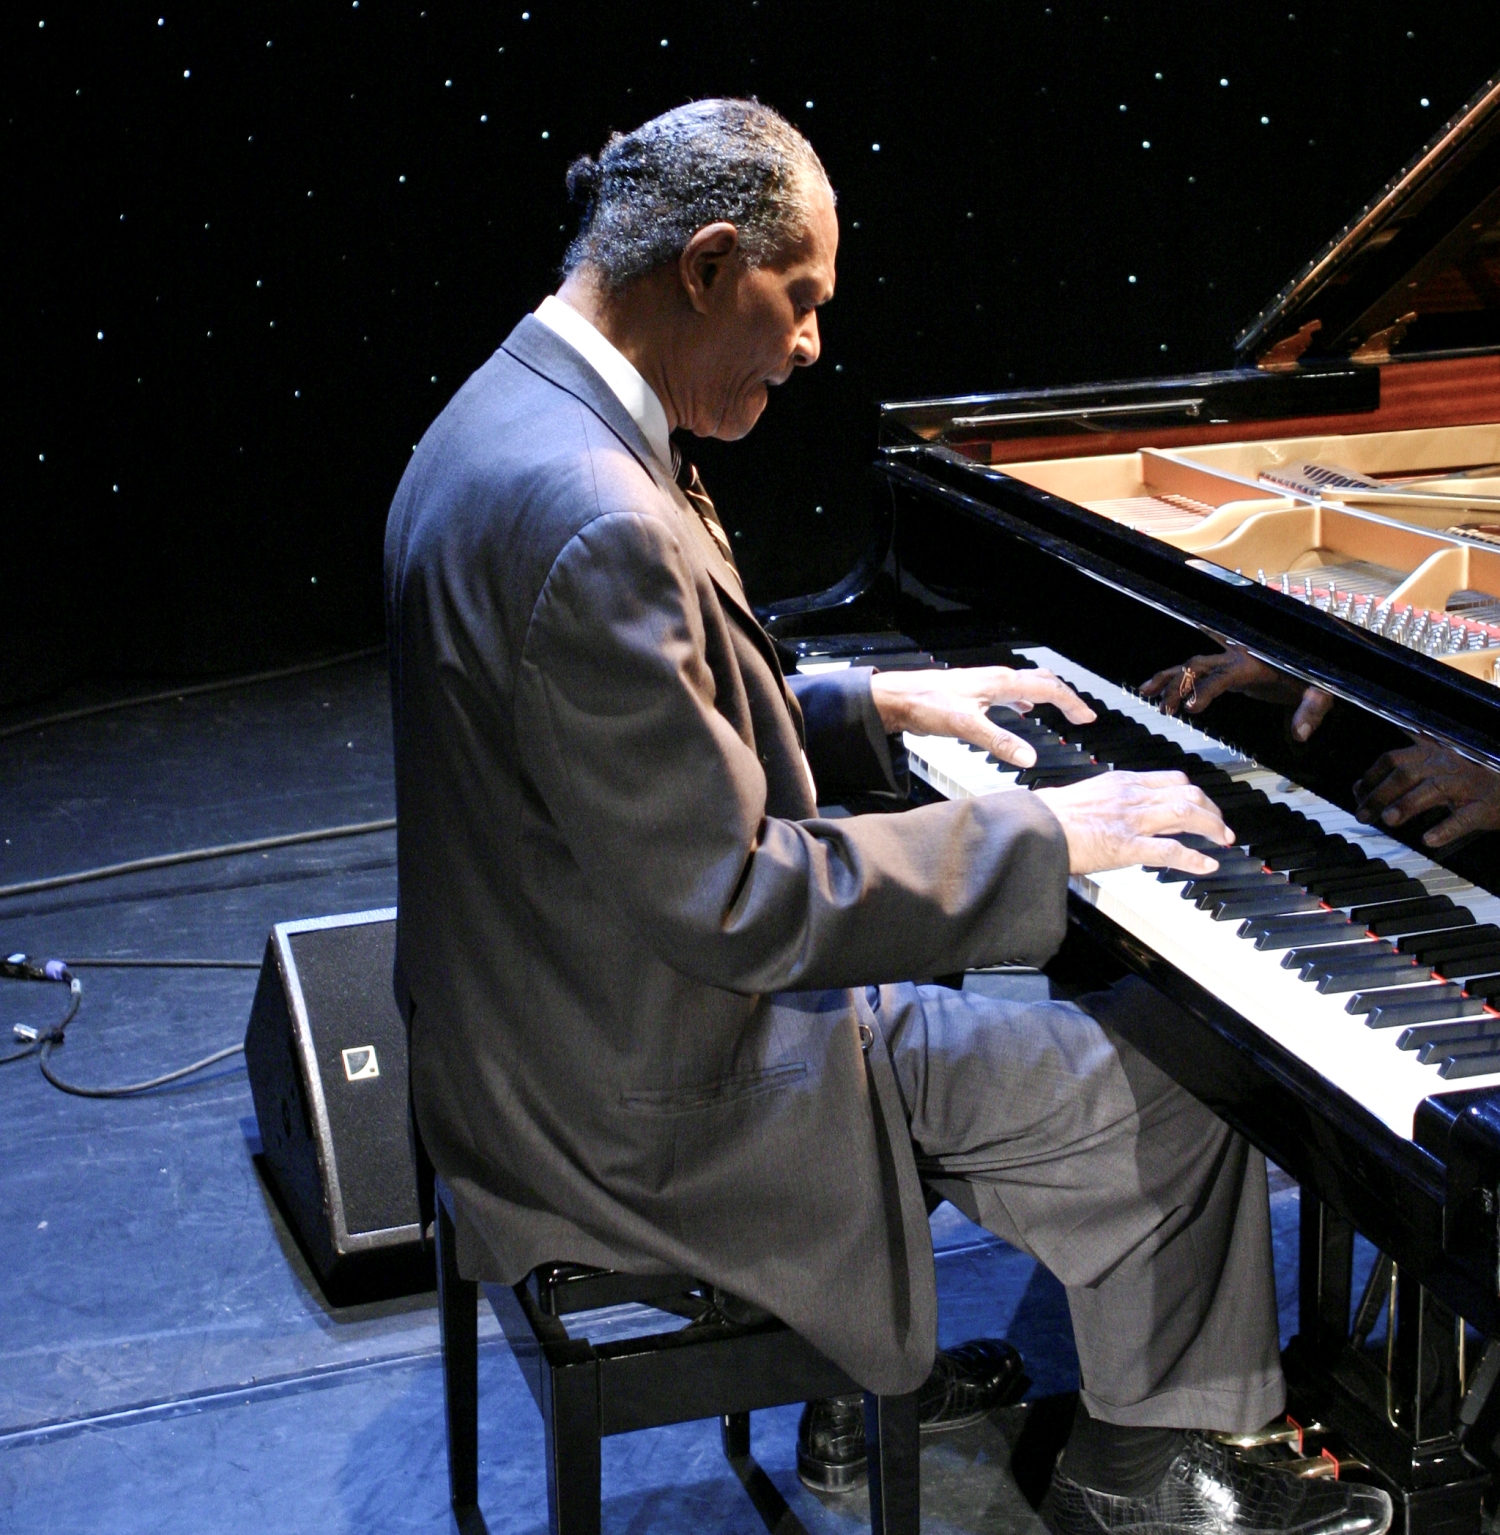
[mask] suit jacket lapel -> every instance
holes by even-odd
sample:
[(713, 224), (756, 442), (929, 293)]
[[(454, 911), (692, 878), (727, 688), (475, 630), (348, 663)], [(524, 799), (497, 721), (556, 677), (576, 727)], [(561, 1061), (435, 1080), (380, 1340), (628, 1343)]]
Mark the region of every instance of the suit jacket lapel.
[(660, 485), (664, 472), (633, 418), (602, 378), (573, 347), (532, 315), (525, 316), (501, 345), (503, 350), (574, 397), (598, 416)]
[(722, 601), (726, 603), (778, 679), (802, 738), (802, 713), (786, 685), (777, 651), (747, 602), (737, 570), (729, 564), (681, 488), (650, 447), (633, 418), (602, 378), (573, 347), (532, 315), (526, 315), (502, 344), (502, 349), (574, 397), (596, 414), (618, 437), (680, 513)]

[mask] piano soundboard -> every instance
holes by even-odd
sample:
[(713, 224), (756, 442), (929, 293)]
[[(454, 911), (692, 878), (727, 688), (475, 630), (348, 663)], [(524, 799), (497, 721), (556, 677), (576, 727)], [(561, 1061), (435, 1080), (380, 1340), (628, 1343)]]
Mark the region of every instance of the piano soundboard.
[(1137, 867), (1071, 878), (1071, 889), (1409, 1142), (1418, 1105), (1433, 1093), (1500, 1083), (1500, 899), (1209, 735), (1050, 649), (1034, 646), (1018, 653), (1068, 682), (1099, 714), (1094, 724), (1074, 727), (1046, 709), (1057, 731), (1020, 716), (992, 716), (1030, 741), (1039, 753), (1036, 767), (1023, 773), (960, 740), (907, 734), (910, 769), (947, 798), (1025, 790), (1104, 771), (1107, 766), (1182, 769), (1217, 802), (1240, 840), (1232, 850), (1195, 844), (1221, 861), (1217, 874), (1202, 879)]

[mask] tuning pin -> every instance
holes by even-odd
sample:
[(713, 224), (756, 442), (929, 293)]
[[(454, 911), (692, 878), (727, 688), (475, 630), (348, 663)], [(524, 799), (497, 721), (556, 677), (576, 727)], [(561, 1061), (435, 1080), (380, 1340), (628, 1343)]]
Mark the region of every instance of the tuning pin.
[(1280, 577), (1280, 588), (1283, 594), (1291, 595), (1290, 575), (1284, 572)]
[(1314, 595), (1311, 575), (1304, 576), (1303, 585), (1303, 598), (1308, 604), (1312, 604)]
[(1259, 583), (1263, 586), (1268, 585), (1266, 574), (1263, 568), (1258, 568), (1258, 577)]

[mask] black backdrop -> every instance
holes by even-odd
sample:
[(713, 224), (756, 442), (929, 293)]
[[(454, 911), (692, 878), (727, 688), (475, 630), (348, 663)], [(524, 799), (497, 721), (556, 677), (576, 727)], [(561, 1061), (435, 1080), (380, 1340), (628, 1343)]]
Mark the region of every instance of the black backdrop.
[(36, 697), (78, 678), (175, 676), (270, 664), (380, 639), (380, 531), (409, 449), (457, 385), (548, 290), (570, 227), (561, 179), (570, 156), (691, 95), (753, 93), (786, 112), (812, 136), (841, 195), (839, 299), (825, 314), (823, 363), (781, 391), (746, 444), (694, 448), (759, 600), (814, 589), (844, 573), (865, 534), (864, 476), (877, 399), (1225, 366), (1235, 330), (1500, 64), (1500, 5), (1284, 0), (957, 0), (945, 5), (730, 0), (710, 6), (372, 0), (194, 6), (33, 4), (3, 20), (10, 405), (3, 414), (6, 579), (0, 631), (0, 703)]

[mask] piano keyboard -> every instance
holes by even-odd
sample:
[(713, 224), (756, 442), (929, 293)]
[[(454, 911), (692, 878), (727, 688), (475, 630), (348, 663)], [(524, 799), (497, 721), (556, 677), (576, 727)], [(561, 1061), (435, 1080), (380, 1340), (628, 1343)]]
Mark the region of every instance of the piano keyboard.
[(1239, 753), (1183, 719), (1163, 715), (1155, 706), (1045, 647), (1020, 652), (1069, 683), (1100, 715), (1094, 725), (1072, 727), (1051, 709), (1014, 724), (1038, 748), (1038, 764), (1024, 774), (951, 737), (905, 736), (912, 771), (949, 798), (1044, 786), (1105, 770), (1098, 763), (1184, 769), (1216, 801), (1240, 840), (1233, 850), (1199, 846), (1220, 860), (1220, 871), (1206, 880), (1140, 866), (1070, 879), (1072, 889), (1406, 1139), (1412, 1139), (1415, 1109), (1432, 1092), (1500, 1085), (1500, 899)]

